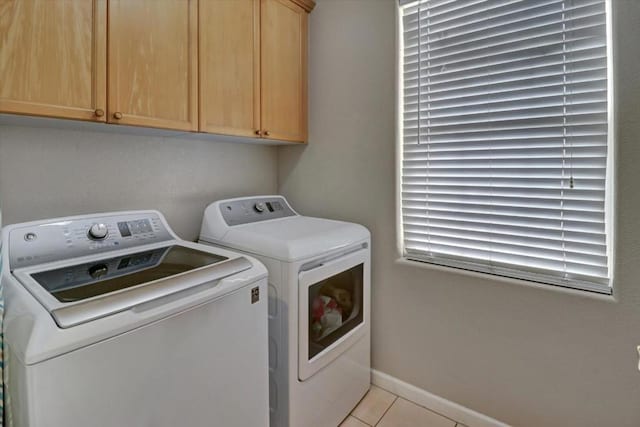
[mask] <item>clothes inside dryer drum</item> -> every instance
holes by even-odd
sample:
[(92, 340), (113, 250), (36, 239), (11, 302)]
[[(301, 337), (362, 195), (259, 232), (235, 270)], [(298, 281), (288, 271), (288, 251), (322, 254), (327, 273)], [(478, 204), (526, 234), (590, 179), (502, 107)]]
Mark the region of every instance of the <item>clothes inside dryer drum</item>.
[(119, 257), (79, 264), (32, 274), (32, 278), (58, 300), (67, 303), (81, 300), (117, 291), (165, 278), (224, 261), (225, 257), (177, 245), (173, 245), (152, 250), (130, 254)]

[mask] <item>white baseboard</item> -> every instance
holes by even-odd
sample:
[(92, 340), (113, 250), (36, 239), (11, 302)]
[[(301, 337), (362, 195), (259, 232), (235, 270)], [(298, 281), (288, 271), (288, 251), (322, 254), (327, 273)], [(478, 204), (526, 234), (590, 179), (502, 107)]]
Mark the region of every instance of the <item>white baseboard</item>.
[(415, 403), (465, 425), (469, 427), (509, 427), (508, 425), (485, 415), (436, 395), (384, 373), (376, 370), (372, 370), (372, 383), (377, 386)]

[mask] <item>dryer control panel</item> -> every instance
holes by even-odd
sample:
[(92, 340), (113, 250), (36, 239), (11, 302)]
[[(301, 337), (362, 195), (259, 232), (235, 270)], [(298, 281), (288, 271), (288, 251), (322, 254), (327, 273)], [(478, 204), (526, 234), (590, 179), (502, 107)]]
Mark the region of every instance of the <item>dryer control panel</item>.
[(223, 218), (228, 226), (232, 226), (298, 215), (292, 209), (283, 197), (275, 196), (271, 197), (261, 197), (231, 200), (220, 203), (219, 207)]
[(24, 224), (9, 231), (9, 253), (11, 270), (44, 263), (149, 244), (173, 239), (159, 213), (154, 211), (145, 211), (110, 215), (74, 217)]

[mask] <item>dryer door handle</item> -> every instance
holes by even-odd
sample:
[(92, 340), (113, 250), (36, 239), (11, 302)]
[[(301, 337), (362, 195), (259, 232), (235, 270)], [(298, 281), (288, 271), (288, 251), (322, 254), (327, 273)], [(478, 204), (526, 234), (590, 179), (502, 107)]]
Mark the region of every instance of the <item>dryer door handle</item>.
[(321, 267), (334, 264), (351, 255), (354, 253), (364, 250), (368, 248), (368, 243), (364, 243), (349, 249), (345, 251), (334, 255), (327, 258), (322, 258), (306, 264), (301, 267), (300, 273), (306, 273)]
[(200, 269), (190, 273), (171, 277), (128, 289), (117, 293), (107, 294), (101, 297), (72, 305), (52, 310), (51, 314), (60, 328), (67, 328), (131, 309), (131, 308), (208, 283), (223, 279), (252, 267), (252, 263), (244, 257), (240, 257), (224, 261), (207, 268)]

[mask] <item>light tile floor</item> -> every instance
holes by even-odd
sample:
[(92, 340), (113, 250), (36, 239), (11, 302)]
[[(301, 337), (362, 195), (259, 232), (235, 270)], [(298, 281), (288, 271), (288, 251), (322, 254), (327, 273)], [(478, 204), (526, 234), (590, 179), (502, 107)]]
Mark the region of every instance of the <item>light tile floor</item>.
[(459, 423), (395, 395), (381, 388), (372, 385), (370, 390), (347, 418), (339, 427), (369, 427), (373, 426), (380, 427), (466, 427)]

